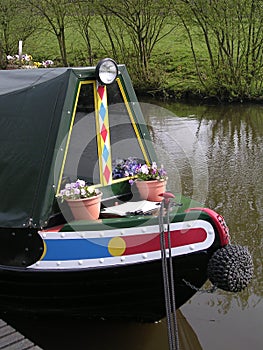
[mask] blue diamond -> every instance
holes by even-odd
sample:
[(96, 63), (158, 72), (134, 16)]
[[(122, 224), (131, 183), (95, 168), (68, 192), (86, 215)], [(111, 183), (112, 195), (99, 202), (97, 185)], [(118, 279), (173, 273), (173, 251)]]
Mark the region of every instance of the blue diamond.
[(106, 114), (106, 110), (103, 104), (102, 103), (100, 109), (99, 113), (103, 121), (104, 121)]
[(106, 146), (105, 144), (103, 150), (102, 155), (105, 161), (106, 162), (108, 158), (109, 154), (109, 152)]

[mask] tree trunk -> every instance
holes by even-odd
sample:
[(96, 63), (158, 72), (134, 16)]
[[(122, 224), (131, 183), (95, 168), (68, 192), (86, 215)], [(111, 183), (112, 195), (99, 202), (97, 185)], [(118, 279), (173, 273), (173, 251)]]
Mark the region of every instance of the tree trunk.
[(5, 69), (7, 65), (7, 63), (3, 48), (2, 43), (0, 40), (0, 69)]
[(64, 28), (61, 28), (58, 34), (57, 33), (57, 37), (59, 44), (60, 51), (63, 64), (66, 68), (68, 66), (67, 57), (66, 48), (65, 37)]

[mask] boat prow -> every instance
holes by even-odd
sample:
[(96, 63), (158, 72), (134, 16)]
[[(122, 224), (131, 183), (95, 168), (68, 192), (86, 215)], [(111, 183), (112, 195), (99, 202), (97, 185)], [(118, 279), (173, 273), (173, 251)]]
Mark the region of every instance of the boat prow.
[[(154, 171), (158, 160), (147, 127), (125, 66), (116, 64), (112, 59), (105, 59), (95, 67), (0, 71), (0, 138), (1, 142), (0, 165), (3, 170), (0, 174), (0, 312), (42, 315), (84, 315), (89, 318), (116, 318), (146, 321), (157, 321), (166, 315), (165, 297), (167, 280), (172, 280), (177, 309), (190, 299), (209, 278), (218, 287), (234, 292), (245, 288), (252, 278), (253, 265), (250, 253), (241, 247), (231, 245), (227, 226), (222, 216), (179, 194), (159, 193), (165, 198), (154, 201), (142, 198), (136, 186), (132, 185), (139, 175), (126, 166), (153, 166)], [(96, 197), (100, 192), (98, 218), (76, 219), (66, 199), (67, 190), (80, 197)], [(224, 262), (234, 260), (231, 270)], [(235, 276), (229, 284), (226, 275)]]

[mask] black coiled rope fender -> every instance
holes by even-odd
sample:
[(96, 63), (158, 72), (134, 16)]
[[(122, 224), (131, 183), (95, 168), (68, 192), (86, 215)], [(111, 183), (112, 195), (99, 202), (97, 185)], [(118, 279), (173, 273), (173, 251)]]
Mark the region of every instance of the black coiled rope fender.
[(209, 261), (207, 270), (207, 274), (210, 281), (217, 287), (223, 290), (231, 292), (239, 292), (246, 288), (252, 279), (254, 270), (253, 260), (248, 248), (240, 245), (233, 245), (229, 244), (229, 245), (219, 249), (214, 253)]

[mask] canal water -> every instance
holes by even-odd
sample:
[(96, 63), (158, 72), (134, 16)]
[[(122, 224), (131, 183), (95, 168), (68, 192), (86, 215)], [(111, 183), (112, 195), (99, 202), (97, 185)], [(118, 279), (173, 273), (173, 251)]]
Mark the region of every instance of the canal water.
[[(169, 176), (168, 186), (170, 190), (192, 197), (223, 215), (230, 229), (232, 243), (247, 246), (252, 254), (254, 263), (254, 277), (248, 288), (240, 293), (228, 293), (218, 289), (213, 294), (205, 291), (211, 287), (209, 283), (177, 312), (180, 350), (248, 350), (261, 350), (263, 346), (263, 278), (262, 274), (263, 224), (263, 105), (209, 105), (153, 102), (145, 101), (141, 105), (160, 160), (168, 170)], [(81, 320), (51, 320), (23, 320), (11, 321), (12, 325), (34, 342), (44, 349), (53, 350), (65, 349), (106, 350), (168, 350), (166, 319), (154, 324), (123, 323), (119, 322), (89, 322)]]

